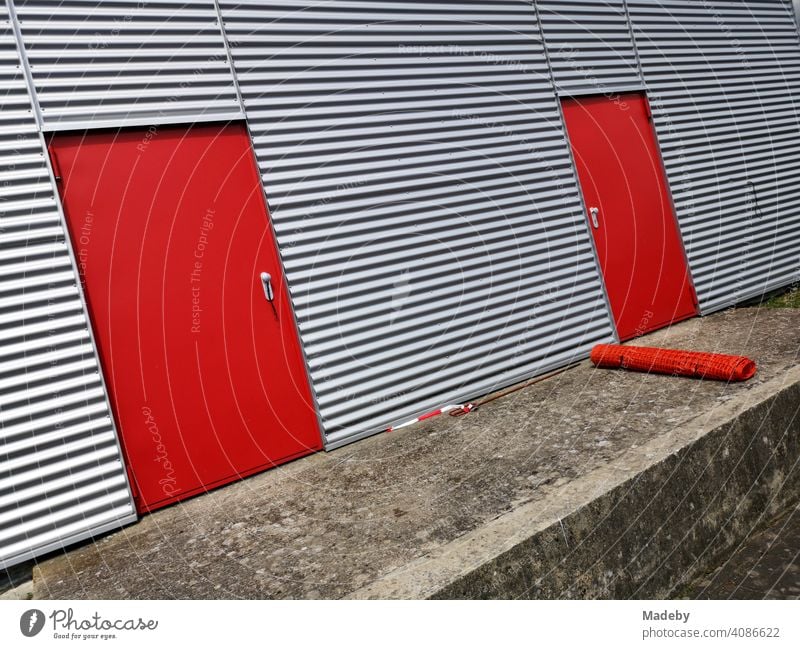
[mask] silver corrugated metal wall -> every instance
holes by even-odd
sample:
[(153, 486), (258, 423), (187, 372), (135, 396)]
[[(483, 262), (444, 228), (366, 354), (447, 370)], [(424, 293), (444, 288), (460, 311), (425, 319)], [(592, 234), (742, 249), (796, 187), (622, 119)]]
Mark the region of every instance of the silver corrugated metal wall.
[[(800, 126), (797, 109), (800, 48), (791, 0), (489, 0), (425, 2), (418, 0), (249, 1), (15, 0), (16, 23), (0, 1), (0, 74), (6, 82), (0, 105), (0, 198), (0, 565), (134, 518), (132, 506), (40, 131), (236, 119), (247, 114), (329, 449), (449, 402), (461, 401), (584, 355), (592, 344), (614, 336), (561, 118), (558, 96), (646, 89), (701, 307), (706, 313), (797, 279), (800, 266)], [(23, 76), (15, 41), (25, 46)]]
[(680, 0), (627, 0), (646, 85), (693, 277), (702, 311), (707, 313), (800, 279), (800, 46), (791, 3), (787, 0), (710, 1)]
[(0, 568), (136, 519), (114, 425), (78, 286), (77, 271), (70, 253), (52, 178), (17, 51), (15, 35), (6, 5), (0, 2), (0, 77), (3, 89), (0, 98)]
[(237, 119), (242, 117), (214, 0), (195, 2), (166, 0), (14, 0), (45, 129), (116, 127), (135, 124), (189, 123), (197, 121)]
[(445, 404), (475, 396), (586, 354), (594, 343), (614, 337), (534, 11), (528, 1), (444, 2), (339, 1), (314, 4), (298, 0), (277, 2), (221, 2), (222, 13), (299, 324), (329, 448)]

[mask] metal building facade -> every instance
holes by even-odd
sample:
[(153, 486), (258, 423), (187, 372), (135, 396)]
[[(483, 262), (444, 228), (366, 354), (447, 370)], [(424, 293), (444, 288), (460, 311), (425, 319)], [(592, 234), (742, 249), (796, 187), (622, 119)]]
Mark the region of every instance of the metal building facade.
[(0, 74), (7, 82), (0, 103), (2, 169), (0, 239), (0, 566), (134, 519), (128, 487), (71, 255), (41, 132), (247, 119), (275, 229), (327, 447), (331, 449), (448, 403), (462, 401), (585, 356), (592, 345), (615, 337), (560, 110), (560, 97), (640, 90), (647, 93), (690, 269), (704, 314), (800, 279), (800, 43), (791, 0), (487, 0), (430, 2), (370, 0), (276, 1), (7, 0), (0, 4)]
[(78, 285), (78, 277), (41, 135), (19, 57), (14, 29), (5, 4), (0, 5), (0, 74), (3, 90), (0, 99), (0, 568), (135, 520), (136, 515), (86, 313)]

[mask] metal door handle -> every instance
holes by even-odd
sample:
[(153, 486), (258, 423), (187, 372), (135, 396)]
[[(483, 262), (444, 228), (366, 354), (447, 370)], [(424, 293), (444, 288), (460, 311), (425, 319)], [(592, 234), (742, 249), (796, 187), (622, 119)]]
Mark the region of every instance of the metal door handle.
[(598, 218), (599, 212), (599, 208), (595, 207), (591, 207), (590, 210), (591, 221), (594, 228), (599, 230), (599, 222)]
[(265, 296), (268, 302), (273, 302), (274, 298), (274, 293), (271, 281), (271, 275), (263, 271), (260, 276)]
[(260, 275), (263, 290), (266, 299), (269, 303), (276, 319), (278, 319), (278, 314), (274, 302), (274, 293), (270, 274), (263, 271)]

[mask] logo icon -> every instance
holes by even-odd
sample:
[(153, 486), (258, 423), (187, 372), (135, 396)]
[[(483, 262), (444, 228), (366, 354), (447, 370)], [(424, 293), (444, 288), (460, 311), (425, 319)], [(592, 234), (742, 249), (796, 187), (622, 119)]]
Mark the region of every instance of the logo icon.
[(23, 635), (27, 637), (32, 637), (40, 633), (44, 626), (45, 622), (45, 616), (43, 612), (37, 609), (31, 609), (24, 612), (20, 619), (20, 629)]

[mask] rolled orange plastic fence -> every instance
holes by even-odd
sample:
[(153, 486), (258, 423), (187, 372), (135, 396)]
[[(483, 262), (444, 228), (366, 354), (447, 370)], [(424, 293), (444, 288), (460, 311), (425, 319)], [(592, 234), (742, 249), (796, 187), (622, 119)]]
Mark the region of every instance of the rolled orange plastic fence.
[(637, 371), (725, 381), (746, 381), (756, 374), (756, 362), (746, 357), (712, 353), (605, 344), (594, 346), (590, 356), (591, 360), (597, 367), (614, 368), (622, 368)]

